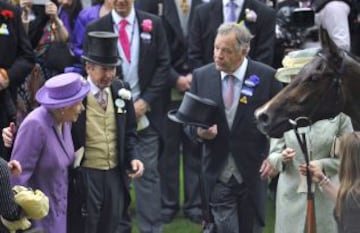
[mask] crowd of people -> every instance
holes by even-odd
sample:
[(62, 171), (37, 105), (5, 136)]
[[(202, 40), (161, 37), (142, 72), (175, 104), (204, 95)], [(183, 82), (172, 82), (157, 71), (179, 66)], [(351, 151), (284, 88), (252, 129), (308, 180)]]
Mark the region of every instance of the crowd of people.
[[(325, 30), (338, 47), (359, 55), (358, 42), (354, 39), (360, 33), (358, 15), (359, 4), (356, 0), (296, 1), (277, 3), (272, 7), (259, 0), (101, 0), (90, 3), (82, 0), (28, 0), (10, 1), (0, 0), (0, 126), (2, 133), (0, 140), (0, 163), (2, 195), (0, 201), (1, 217), (10, 222), (22, 218), (21, 208), (14, 202), (10, 185), (21, 185), (41, 190), (49, 197), (50, 209), (47, 217), (32, 221), (32, 226), (47, 233), (131, 233), (130, 188), (134, 187), (137, 224), (140, 233), (163, 233), (163, 225), (172, 221), (181, 210), (188, 219), (198, 224), (204, 223), (204, 203), (208, 203), (211, 219), (218, 233), (261, 233), (266, 223), (265, 214), (268, 179), (277, 175), (275, 233), (304, 232), (306, 207), (306, 168), (301, 150), (292, 131), (288, 131), (279, 139), (269, 139), (257, 129), (254, 114), (255, 109), (270, 100), (285, 84), (274, 77), (285, 53), (308, 46), (300, 35), (307, 29), (292, 30), (291, 12), (298, 7), (313, 7), (315, 14), (315, 28), (321, 33)], [(332, 119), (315, 122), (307, 133), (308, 146), (312, 155), (309, 169), (313, 179), (319, 186), (313, 187), (316, 209), (317, 232), (356, 232), (356, 218), (360, 209), (357, 170), (359, 134), (354, 132), (350, 118), (342, 114)], [(218, 108), (211, 126), (207, 128), (190, 125), (186, 127), (167, 118), (167, 111), (180, 107), (185, 91), (212, 100)], [(184, 170), (184, 204), (180, 204), (180, 168)], [(10, 161), (7, 165), (21, 175), (9, 177), (5, 161)], [(201, 179), (205, 179), (207, 196), (200, 195)], [(331, 150), (340, 135), (339, 151), (334, 154)], [(4, 224), (0, 222), (0, 229), (6, 232)], [(296, 225), (287, 219), (296, 219)]]

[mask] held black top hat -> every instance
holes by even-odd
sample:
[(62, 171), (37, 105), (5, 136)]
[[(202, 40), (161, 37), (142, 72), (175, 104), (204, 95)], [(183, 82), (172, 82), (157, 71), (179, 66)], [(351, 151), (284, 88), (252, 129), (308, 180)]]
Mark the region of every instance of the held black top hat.
[(86, 61), (97, 64), (107, 66), (117, 66), (121, 64), (121, 61), (118, 55), (118, 51), (117, 44), (118, 37), (115, 33), (102, 31), (94, 31), (87, 34), (88, 44), (87, 49), (82, 57)]
[(211, 127), (215, 123), (215, 119), (217, 108), (217, 104), (213, 101), (209, 99), (200, 97), (189, 92), (186, 92), (183, 99), (181, 104), (178, 110), (174, 109), (169, 111), (168, 114), (169, 119), (176, 122), (200, 127), (207, 128)]

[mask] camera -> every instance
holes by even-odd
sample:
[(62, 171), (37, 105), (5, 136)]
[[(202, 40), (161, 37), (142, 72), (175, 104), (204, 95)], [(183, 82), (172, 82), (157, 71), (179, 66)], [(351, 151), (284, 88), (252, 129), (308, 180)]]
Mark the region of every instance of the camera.
[(314, 22), (315, 14), (312, 8), (295, 8), (292, 13), (291, 16), (291, 22), (294, 27), (303, 28), (308, 28), (314, 26)]
[(45, 4), (49, 1), (47, 0), (32, 0), (32, 4), (35, 5), (43, 5), (41, 6), (47, 5)]

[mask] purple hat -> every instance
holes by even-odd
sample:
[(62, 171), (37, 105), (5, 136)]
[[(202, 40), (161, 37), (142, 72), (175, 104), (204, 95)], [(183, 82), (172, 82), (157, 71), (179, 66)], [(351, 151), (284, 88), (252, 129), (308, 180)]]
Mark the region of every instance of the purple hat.
[(39, 89), (36, 94), (36, 99), (40, 104), (49, 109), (53, 109), (65, 107), (70, 106), (82, 100), (86, 96), (90, 89), (90, 85), (80, 74), (76, 73), (66, 73), (64, 74), (56, 75), (45, 82), (44, 86)]

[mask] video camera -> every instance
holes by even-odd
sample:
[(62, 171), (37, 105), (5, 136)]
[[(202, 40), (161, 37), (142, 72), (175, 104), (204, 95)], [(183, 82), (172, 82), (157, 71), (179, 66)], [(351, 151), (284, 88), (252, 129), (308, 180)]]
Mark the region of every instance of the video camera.
[(292, 13), (291, 16), (291, 20), (292, 26), (300, 28), (308, 28), (313, 26), (314, 25), (314, 21), (315, 15), (314, 10), (310, 8), (295, 8)]

